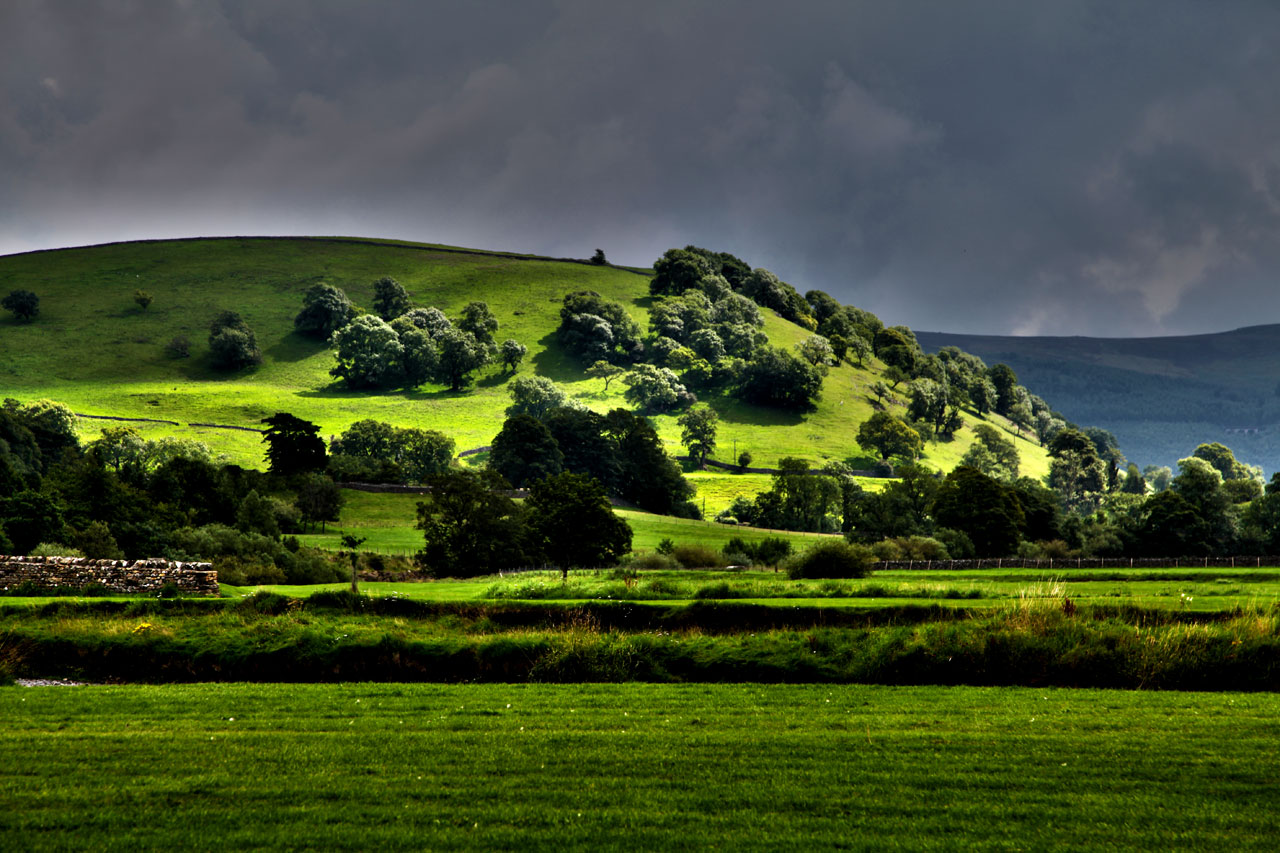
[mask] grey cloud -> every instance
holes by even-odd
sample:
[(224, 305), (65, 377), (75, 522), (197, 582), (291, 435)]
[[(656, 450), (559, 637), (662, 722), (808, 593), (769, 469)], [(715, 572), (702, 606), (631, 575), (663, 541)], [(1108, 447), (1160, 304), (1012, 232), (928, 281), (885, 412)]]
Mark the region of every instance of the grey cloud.
[(126, 238), (226, 233), (355, 233), (584, 256), (600, 246), (617, 262), (649, 263), (667, 247), (692, 242), (734, 252), (806, 289), (816, 287), (917, 328), (961, 331), (1120, 334), (1203, 331), (1280, 316), (1280, 294), (1272, 285), (1280, 255), (1280, 114), (1270, 105), (1280, 78), (1279, 14), (1272, 4), (1183, 2), (1036, 4), (1011, 0), (974, 3), (773, 2), (368, 2), (76, 3), (15, 0), (0, 7), (0, 164), (0, 252)]

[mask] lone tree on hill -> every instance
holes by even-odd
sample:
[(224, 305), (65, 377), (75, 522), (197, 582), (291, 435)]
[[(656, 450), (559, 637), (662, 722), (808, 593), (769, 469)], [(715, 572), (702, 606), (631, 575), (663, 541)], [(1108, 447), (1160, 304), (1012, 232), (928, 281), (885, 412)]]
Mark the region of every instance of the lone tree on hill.
[(274, 473), (289, 475), (310, 471), (323, 470), (327, 462), (327, 455), (324, 441), (319, 436), (319, 426), (286, 413), (281, 412), (260, 421), (268, 426), (264, 433), (263, 441), (269, 445), (266, 452), (270, 470)]
[(237, 369), (262, 362), (262, 357), (257, 345), (254, 333), (238, 313), (231, 311), (223, 311), (215, 318), (210, 327), (209, 346), (214, 366), (223, 369)]
[(588, 377), (603, 379), (605, 386), (606, 393), (610, 382), (626, 372), (625, 368), (618, 366), (604, 360), (598, 360), (586, 369), (585, 373)]
[(39, 312), (39, 297), (33, 292), (22, 288), (11, 292), (0, 302), (0, 306), (14, 314), (15, 318), (21, 322), (30, 322)]
[(714, 409), (705, 406), (691, 409), (676, 420), (682, 428), (681, 440), (692, 456), (696, 458), (700, 466), (704, 468), (707, 455), (713, 451), (716, 445), (716, 428), (719, 416)]
[(145, 311), (153, 301), (153, 296), (147, 291), (139, 289), (135, 290), (134, 299), (135, 303), (138, 304), (141, 309)]
[(507, 339), (501, 345), (499, 351), (504, 368), (513, 373), (517, 371), (521, 362), (527, 353), (527, 347), (513, 339)]

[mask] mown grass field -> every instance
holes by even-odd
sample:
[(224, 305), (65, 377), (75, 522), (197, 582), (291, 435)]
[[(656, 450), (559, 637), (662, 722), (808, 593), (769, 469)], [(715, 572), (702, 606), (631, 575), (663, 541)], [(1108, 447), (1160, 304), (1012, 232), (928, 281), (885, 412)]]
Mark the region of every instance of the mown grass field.
[(0, 845), (12, 850), (257, 849), (801, 849), (1272, 850), (1280, 829), (1280, 698), (1272, 694), (1142, 693), (1092, 690), (723, 685), (341, 685), (207, 685), (0, 689)]
[[(402, 282), (418, 305), (436, 305), (454, 317), (470, 300), (486, 300), (501, 324), (497, 338), (514, 337), (530, 348), (521, 374), (538, 373), (564, 385), (573, 398), (599, 412), (624, 404), (621, 384), (589, 379), (553, 342), (561, 299), (568, 291), (590, 289), (622, 302), (643, 328), (647, 328), (648, 276), (641, 271), (423, 245), (349, 240), (247, 238), (122, 244), (0, 257), (0, 290), (26, 287), (41, 296), (40, 317), (30, 325), (0, 317), (0, 394), (26, 400), (48, 396), (86, 414), (173, 420), (182, 425), (135, 424), (144, 437), (174, 434), (198, 438), (243, 466), (263, 466), (260, 437), (250, 432), (187, 426), (190, 422), (250, 426), (281, 409), (321, 425), (322, 435), (336, 435), (358, 419), (372, 418), (400, 425), (438, 429), (454, 437), (459, 451), (488, 444), (502, 421), (510, 378), (495, 365), (480, 372), (472, 389), (457, 394), (432, 385), (412, 392), (352, 392), (328, 375), (334, 358), (324, 343), (294, 334), (292, 322), (307, 288), (321, 281), (343, 288), (357, 305), (370, 306), (373, 281), (387, 274)], [(859, 467), (871, 462), (854, 442), (857, 426), (874, 411), (868, 388), (878, 377), (879, 363), (864, 370), (845, 365), (831, 369), (817, 410), (803, 415), (750, 406), (713, 394), (704, 399), (721, 414), (716, 459), (729, 462), (734, 449), (751, 451), (755, 465), (769, 467), (786, 455), (817, 463), (852, 459)], [(222, 308), (239, 311), (254, 330), (265, 359), (261, 366), (227, 376), (208, 367), (206, 348), (208, 322)], [(950, 471), (972, 442), (973, 415), (954, 442), (928, 444), (922, 461), (929, 466)], [(773, 345), (789, 347), (808, 333), (765, 310), (767, 331)], [(1048, 457), (1032, 442), (1017, 438), (1025, 474), (1046, 475)], [(178, 334), (192, 340), (191, 358), (168, 359), (163, 346)], [(654, 419), (671, 452), (678, 451), (679, 429), (671, 415)], [(709, 484), (708, 510), (726, 503), (726, 483)], [(131, 300), (137, 288), (149, 290), (155, 301), (144, 311)], [(85, 420), (80, 424), (86, 440), (109, 422)]]

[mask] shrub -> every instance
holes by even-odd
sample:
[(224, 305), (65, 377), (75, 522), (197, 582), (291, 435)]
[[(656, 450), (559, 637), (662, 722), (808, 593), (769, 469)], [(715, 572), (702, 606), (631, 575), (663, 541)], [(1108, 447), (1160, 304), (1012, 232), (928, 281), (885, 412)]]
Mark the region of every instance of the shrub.
[(878, 559), (887, 561), (908, 560), (946, 560), (951, 559), (947, 546), (942, 542), (935, 538), (916, 535), (908, 537), (898, 537), (877, 542), (871, 547)]
[(682, 544), (674, 547), (670, 555), (685, 569), (704, 568), (720, 568), (726, 565), (722, 555), (711, 548), (698, 544)]
[(164, 348), (166, 355), (172, 358), (187, 358), (190, 354), (191, 343), (189, 338), (184, 335), (178, 335), (171, 340)]
[(933, 538), (940, 542), (946, 549), (951, 559), (969, 559), (975, 557), (975, 549), (972, 541), (965, 532), (949, 528), (939, 528), (934, 534)]
[(70, 557), (85, 557), (84, 553), (74, 548), (64, 544), (56, 542), (42, 542), (28, 552), (28, 556), (35, 557), (49, 557), (53, 556)]
[(216, 571), (220, 582), (235, 586), (282, 584), (286, 583), (287, 579), (283, 571), (273, 563), (250, 558), (242, 558), (234, 556), (217, 556), (212, 559), (212, 568)]
[(868, 575), (876, 557), (871, 549), (865, 546), (834, 540), (817, 544), (786, 562), (787, 575), (793, 579), (808, 578), (862, 578)]
[(638, 570), (671, 570), (679, 568), (679, 564), (671, 557), (662, 553), (644, 553), (632, 557), (624, 562), (625, 566)]
[(280, 615), (297, 607), (299, 603), (297, 599), (266, 591), (258, 591), (243, 599), (234, 606), (236, 610), (244, 612), (253, 612), (265, 615)]
[(754, 543), (753, 559), (758, 565), (776, 566), (792, 554), (793, 548), (790, 541), (779, 537), (769, 537)]

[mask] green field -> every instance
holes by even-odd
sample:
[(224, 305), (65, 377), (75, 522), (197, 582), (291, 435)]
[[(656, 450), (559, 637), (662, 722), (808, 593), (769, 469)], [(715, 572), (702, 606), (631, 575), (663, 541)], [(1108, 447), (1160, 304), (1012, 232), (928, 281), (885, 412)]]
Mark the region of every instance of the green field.
[(463, 685), (345, 685), (0, 688), (0, 843), (12, 850), (257, 849), (921, 849), (1273, 849), (1280, 827), (1280, 697), (1269, 694), (1216, 694), (1010, 689), (722, 685)]
[[(254, 238), (133, 243), (0, 257), (0, 290), (26, 287), (41, 296), (40, 316), (28, 325), (0, 318), (0, 394), (26, 400), (45, 397), (64, 402), (80, 413), (176, 421), (182, 425), (136, 424), (145, 437), (175, 434), (201, 439), (239, 465), (263, 466), (260, 437), (245, 431), (186, 426), (193, 422), (255, 427), (262, 417), (284, 410), (320, 425), (322, 436), (337, 435), (356, 420), (371, 418), (399, 425), (439, 429), (454, 437), (459, 451), (488, 444), (502, 421), (510, 378), (495, 365), (481, 372), (473, 388), (457, 394), (432, 385), (413, 392), (352, 392), (328, 375), (334, 359), (324, 343), (294, 334), (292, 322), (307, 288), (321, 281), (343, 288), (356, 304), (370, 306), (373, 281), (388, 274), (401, 281), (418, 305), (435, 305), (455, 316), (470, 300), (486, 300), (501, 324), (498, 339), (513, 337), (530, 348), (521, 374), (533, 372), (563, 384), (574, 399), (600, 412), (624, 404), (620, 382), (605, 392), (601, 381), (587, 378), (553, 341), (561, 299), (568, 291), (590, 289), (624, 303), (643, 328), (647, 328), (648, 277), (633, 270), (413, 244), (326, 239)], [(729, 462), (734, 449), (751, 451), (756, 466), (772, 467), (783, 455), (819, 462), (851, 459), (860, 466), (871, 462), (853, 441), (858, 424), (874, 411), (869, 389), (881, 365), (862, 370), (845, 365), (832, 369), (816, 411), (803, 415), (746, 405), (714, 394), (705, 400), (721, 413), (716, 458)], [(256, 368), (226, 376), (208, 367), (205, 342), (210, 318), (226, 307), (240, 312), (256, 333), (265, 362)], [(972, 414), (954, 442), (928, 444), (922, 462), (944, 471), (953, 467), (972, 441)], [(789, 347), (808, 333), (765, 309), (767, 331), (774, 345)], [(1033, 442), (1017, 438), (1024, 474), (1046, 475), (1048, 457)], [(678, 452), (679, 430), (672, 415), (654, 419), (671, 452)], [(168, 359), (163, 346), (179, 334), (193, 342), (190, 359)], [(727, 502), (726, 483), (708, 484), (708, 511)], [(144, 311), (133, 304), (132, 293), (141, 286), (152, 293), (155, 301)], [(90, 439), (108, 422), (83, 420), (82, 437)]]
[[(364, 537), (363, 550), (390, 555), (411, 556), (423, 547), (423, 534), (414, 527), (419, 496), (411, 494), (373, 493), (349, 489), (343, 491), (345, 499), (339, 522), (327, 525), (327, 531), (301, 534), (297, 537), (303, 544), (330, 550), (342, 549), (341, 538), (344, 532)], [(797, 551), (823, 538), (821, 534), (803, 533), (721, 525), (713, 522), (697, 521), (619, 508), (616, 513), (627, 521), (633, 532), (633, 551), (653, 551), (664, 538), (679, 543), (698, 543), (718, 549), (734, 536), (753, 542), (768, 537), (780, 537), (792, 542)]]

